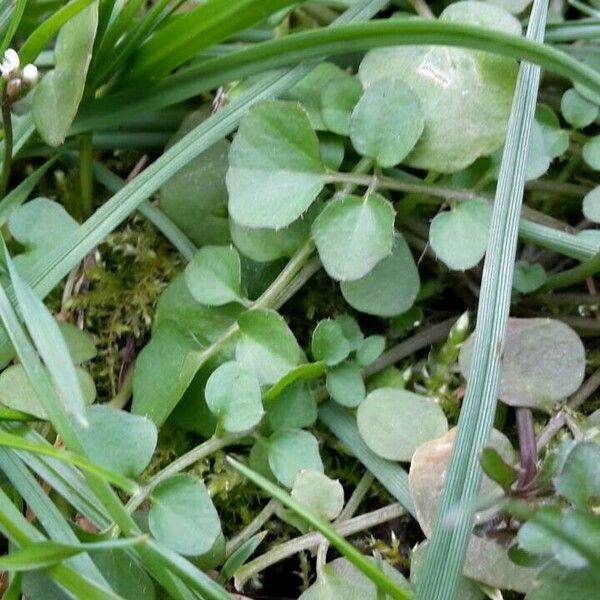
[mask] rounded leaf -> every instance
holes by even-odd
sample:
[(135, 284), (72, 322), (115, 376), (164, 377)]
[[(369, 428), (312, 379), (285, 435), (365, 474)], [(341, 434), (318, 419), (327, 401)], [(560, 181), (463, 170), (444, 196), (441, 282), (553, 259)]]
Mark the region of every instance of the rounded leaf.
[(394, 210), (390, 202), (378, 194), (370, 194), (364, 198), (349, 196), (331, 200), (315, 220), (312, 226), (312, 233), (320, 258), (327, 273), (334, 279), (341, 281), (357, 280), (367, 274), (377, 263), (390, 254), (394, 239)]
[[(569, 326), (557, 320), (539, 318), (533, 319), (510, 318), (508, 322), (506, 337), (502, 348), (499, 398), (508, 405), (545, 409), (550, 409), (558, 401), (563, 400), (578, 389), (583, 380), (585, 372), (585, 350), (579, 337)], [(468, 379), (473, 345), (473, 336), (462, 345), (459, 357), (459, 364), (463, 376)]]
[[(425, 120), (425, 127), (422, 135), (412, 151), (403, 162), (413, 167), (441, 172), (453, 172), (463, 169), (480, 156), (492, 153), (504, 143), (517, 75), (517, 63), (513, 60), (480, 51), (437, 46), (401, 46), (376, 49), (367, 53), (360, 66), (359, 73), (363, 86), (367, 87), (382, 79), (397, 78), (408, 84), (417, 97)], [(517, 35), (521, 33), (521, 24), (505, 10), (482, 2), (461, 1), (452, 3), (440, 15), (440, 21), (465, 23)]]
[(291, 496), (307, 508), (311, 512), (323, 519), (331, 521), (335, 519), (340, 513), (344, 505), (344, 491), (342, 486), (338, 480), (333, 480), (329, 478), (321, 472), (304, 469), (298, 472), (294, 480)]
[(547, 281), (547, 276), (543, 266), (537, 263), (530, 264), (525, 261), (516, 261), (513, 279), (513, 288), (519, 292), (525, 294), (531, 293), (543, 285)]
[(489, 233), (491, 214), (491, 208), (487, 202), (474, 200), (459, 203), (449, 211), (440, 213), (435, 216), (431, 223), (429, 235), (429, 242), (437, 257), (451, 269), (456, 270), (465, 270), (473, 267), (479, 263), (486, 251)]
[(561, 111), (566, 121), (574, 127), (578, 129), (588, 126), (598, 117), (599, 111), (599, 107), (594, 103), (581, 96), (575, 89), (571, 88), (564, 93), (561, 100)]
[(363, 91), (360, 82), (354, 77), (348, 76), (343, 78), (336, 78), (326, 84), (322, 91), (321, 100), (321, 114), (324, 123), (329, 130), (337, 134), (347, 136), (350, 131), (350, 120), (353, 109), (359, 100)]
[(600, 444), (591, 441), (577, 443), (568, 454), (562, 470), (556, 479), (555, 486), (558, 493), (572, 502), (576, 507), (586, 510), (593, 507), (600, 498)]
[(74, 364), (80, 364), (94, 358), (97, 354), (97, 350), (92, 335), (83, 330), (79, 329), (76, 325), (66, 321), (56, 321), (67, 345), (71, 359)]
[(311, 349), (314, 359), (318, 361), (323, 361), (328, 365), (333, 365), (337, 364), (346, 358), (350, 351), (350, 345), (343, 332), (341, 325), (336, 321), (330, 319), (326, 319), (318, 323), (313, 333), (311, 343)]
[(304, 111), (294, 104), (276, 101), (268, 101), (253, 106), (243, 118), (228, 155), (230, 165), (226, 179), (229, 196), (229, 215), (240, 225), (250, 227), (280, 228), (289, 225), (304, 213), (316, 198), (323, 187), (324, 168), (320, 158), (317, 138)]
[(264, 413), (261, 398), (260, 384), (254, 373), (243, 368), (236, 362), (232, 361), (220, 365), (211, 375), (208, 379), (205, 390), (205, 397), (208, 408), (218, 419), (220, 425), (225, 431), (233, 433), (247, 431), (259, 423)]
[(350, 363), (345, 363), (335, 367), (327, 373), (326, 380), (326, 388), (330, 395), (335, 401), (343, 406), (350, 407), (356, 407), (361, 403), (365, 396), (366, 391), (361, 370), (358, 366)]
[(357, 351), (356, 356), (357, 363), (362, 366), (367, 366), (376, 360), (383, 352), (385, 348), (385, 337), (378, 335), (373, 335), (366, 338), (360, 347)]
[(151, 533), (157, 540), (176, 552), (189, 556), (202, 555), (210, 550), (221, 533), (220, 519), (204, 484), (194, 476), (186, 474), (178, 474), (162, 482), (155, 487), (151, 496), (152, 503), (148, 516), (148, 523)]
[(589, 167), (597, 171), (600, 171), (600, 135), (591, 138), (585, 143), (583, 147), (582, 154), (584, 160)]
[(596, 223), (600, 223), (600, 185), (588, 192), (583, 200), (583, 206), (582, 208), (584, 216), (589, 220)]
[(268, 440), (268, 463), (271, 470), (278, 480), (287, 487), (291, 488), (299, 471), (306, 469), (323, 472), (323, 464), (319, 452), (317, 439), (307, 431), (295, 429), (276, 431)]
[(401, 162), (417, 143), (424, 129), (424, 117), (417, 97), (407, 84), (398, 79), (381, 79), (371, 84), (366, 90), (354, 109), (350, 121), (350, 136), (353, 146), (361, 155), (373, 158), (383, 167), (391, 167)]
[(311, 425), (317, 420), (317, 405), (313, 395), (306, 382), (301, 381), (293, 384), (287, 388), (272, 401), (265, 406), (267, 421), (273, 430), (286, 429), (300, 429)]
[(417, 267), (408, 245), (401, 235), (396, 233), (392, 254), (381, 261), (365, 276), (355, 281), (341, 282), (341, 290), (344, 297), (349, 304), (358, 311), (378, 316), (387, 317), (395, 316), (406, 312), (413, 304), (417, 296), (420, 285)]
[(256, 309), (242, 313), (238, 320), (241, 334), (236, 347), (236, 360), (244, 367), (256, 373), (261, 384), (273, 384), (300, 363), (302, 352), (293, 334), (282, 317), (276, 311), (264, 309)]
[(233, 302), (240, 301), (241, 275), (241, 267), (239, 255), (233, 247), (206, 246), (198, 250), (186, 267), (184, 275), (187, 286), (193, 298), (201, 304), (218, 306)]
[(383, 458), (399, 461), (409, 461), (417, 448), (423, 443), (442, 435), (448, 430), (448, 423), (440, 406), (432, 400), (400, 388), (380, 388), (370, 392), (357, 409), (357, 424), (361, 436), (370, 449)]

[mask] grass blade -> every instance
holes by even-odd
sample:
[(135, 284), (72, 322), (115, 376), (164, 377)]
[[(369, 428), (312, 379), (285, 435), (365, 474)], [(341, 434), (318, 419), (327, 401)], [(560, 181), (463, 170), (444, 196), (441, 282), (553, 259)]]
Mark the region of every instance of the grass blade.
[[(486, 442), (493, 424), (498, 391), (501, 352), (509, 313), (519, 220), (523, 195), (531, 126), (533, 122), (540, 77), (540, 67), (525, 62), (520, 68), (492, 215), (490, 238), (484, 266), (473, 353), (474, 358), (458, 423), (458, 430), (448, 469), (444, 488), (417, 596), (418, 600), (449, 600), (455, 597), (471, 531), (476, 497), (481, 483), (482, 473), (478, 460), (479, 452)], [(531, 14), (527, 37), (537, 40), (543, 39), (548, 0), (536, 0)]]
[(399, 600), (410, 600), (411, 596), (406, 590), (401, 588), (394, 582), (384, 575), (377, 565), (365, 559), (363, 555), (332, 528), (329, 524), (310, 512), (286, 492), (268, 480), (244, 465), (229, 457), (228, 462), (243, 475), (285, 506), (294, 512), (320, 533), (344, 556), (368, 577), (381, 590), (393, 598)]
[(15, 4), (9, 26), (0, 45), (0, 56), (8, 48), (17, 30), (24, 12), (28, 0), (17, 0)]

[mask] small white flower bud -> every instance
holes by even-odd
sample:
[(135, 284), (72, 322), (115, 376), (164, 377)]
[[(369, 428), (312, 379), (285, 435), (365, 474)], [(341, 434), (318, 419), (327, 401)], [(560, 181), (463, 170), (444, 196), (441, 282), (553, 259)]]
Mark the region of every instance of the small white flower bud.
[(37, 83), (39, 76), (38, 70), (36, 66), (32, 64), (27, 64), (22, 71), (22, 79), (25, 84), (31, 87)]
[(8, 79), (20, 66), (20, 60), (17, 52), (13, 49), (10, 48), (5, 51), (3, 59), (0, 65), (0, 71), (4, 79)]

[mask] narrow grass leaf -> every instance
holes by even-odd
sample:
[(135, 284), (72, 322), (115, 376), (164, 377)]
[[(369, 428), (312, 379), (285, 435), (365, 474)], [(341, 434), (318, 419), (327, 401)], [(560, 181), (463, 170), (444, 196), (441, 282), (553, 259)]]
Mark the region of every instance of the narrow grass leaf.
[[(492, 216), (490, 238), (485, 259), (474, 346), (474, 358), (459, 420), (457, 438), (453, 448), (444, 488), (430, 545), (417, 594), (418, 600), (449, 600), (454, 598), (462, 570), (473, 521), (475, 500), (482, 480), (482, 471), (478, 462), (479, 453), (489, 437), (495, 412), (500, 372), (500, 356), (509, 314), (519, 220), (523, 195), (530, 133), (535, 111), (541, 68), (524, 62), (520, 68)], [(547, 0), (536, 0), (531, 15), (527, 35), (528, 39), (543, 40), (547, 8)]]
[(9, 25), (0, 44), (0, 54), (3, 54), (4, 52), (9, 46), (18, 28), (28, 0), (16, 0)]
[(255, 484), (295, 513), (325, 537), (336, 549), (377, 585), (380, 590), (392, 598), (399, 600), (410, 600), (411, 596), (406, 590), (401, 588), (381, 571), (376, 565), (365, 558), (362, 553), (343, 538), (324, 520), (314, 515), (286, 492), (262, 476), (232, 458), (228, 457), (229, 463), (242, 474)]

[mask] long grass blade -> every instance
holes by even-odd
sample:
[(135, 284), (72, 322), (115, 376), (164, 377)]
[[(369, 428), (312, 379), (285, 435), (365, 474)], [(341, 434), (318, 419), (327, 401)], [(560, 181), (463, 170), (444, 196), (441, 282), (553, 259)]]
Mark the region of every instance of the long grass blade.
[(17, 0), (15, 4), (9, 26), (0, 44), (0, 55), (3, 54), (10, 44), (17, 30), (26, 7), (27, 0)]
[[(474, 358), (458, 423), (458, 430), (447, 473), (446, 480), (417, 596), (417, 600), (449, 600), (455, 598), (473, 522), (473, 514), (482, 474), (478, 461), (479, 452), (488, 439), (496, 408), (502, 347), (509, 313), (519, 220), (523, 196), (531, 127), (534, 116), (540, 76), (540, 67), (525, 62), (520, 68), (492, 215), (491, 230), (484, 266), (473, 353)], [(534, 40), (543, 40), (548, 0), (536, 0), (530, 18), (527, 36)]]

